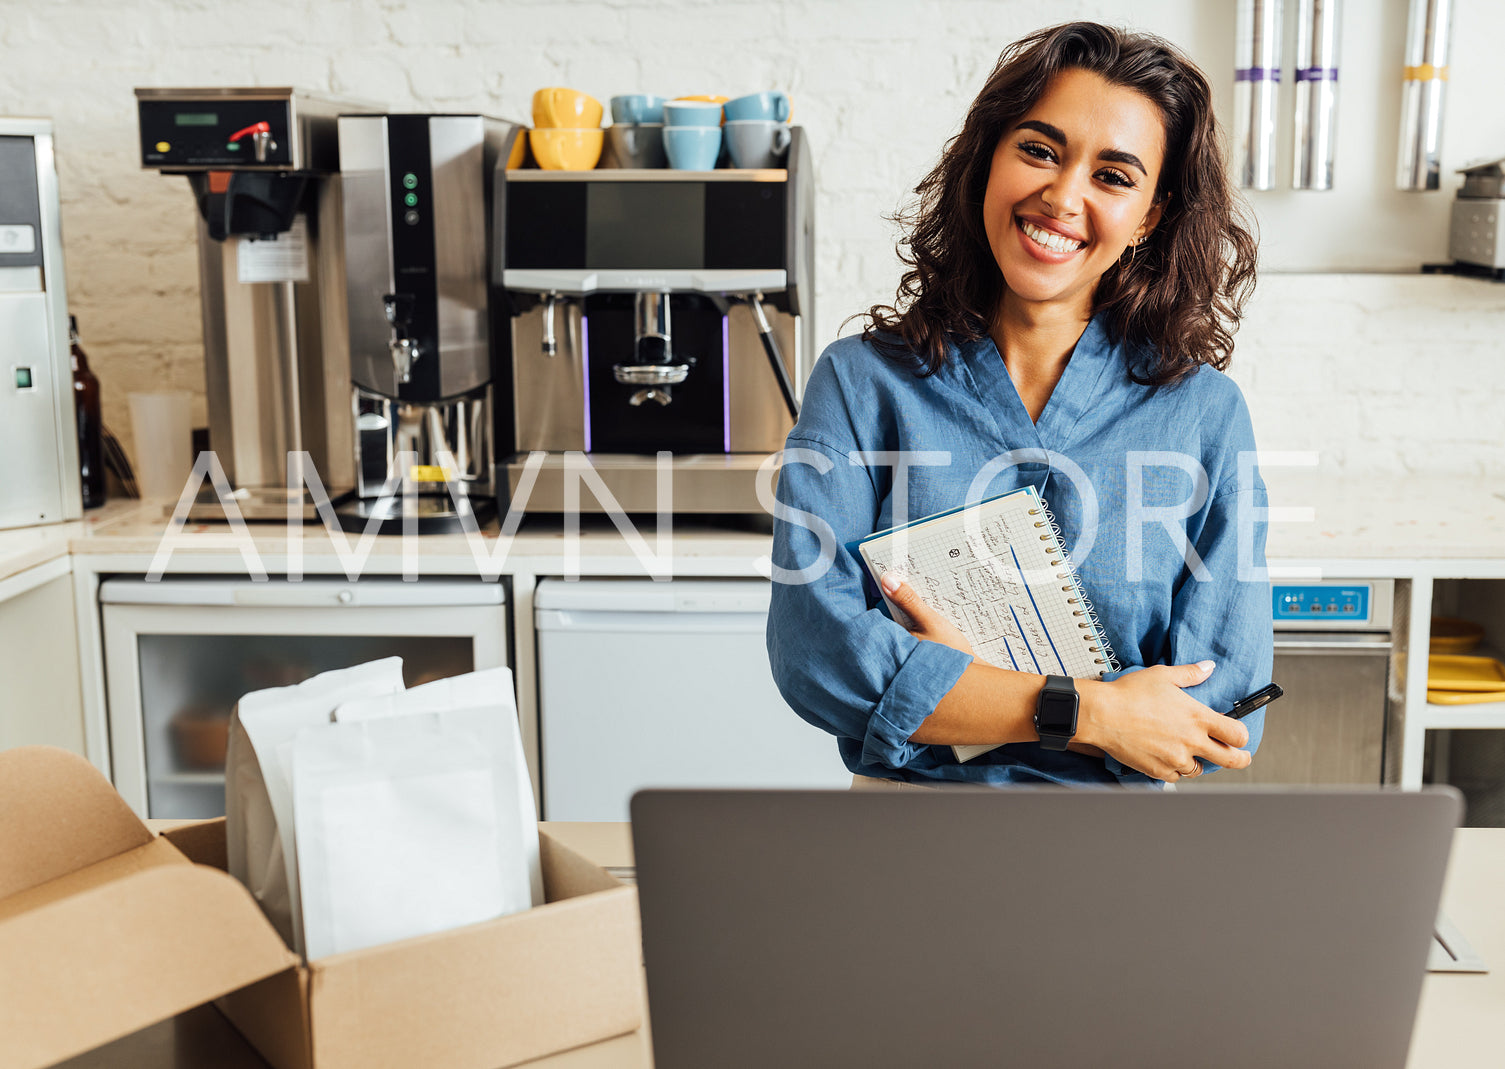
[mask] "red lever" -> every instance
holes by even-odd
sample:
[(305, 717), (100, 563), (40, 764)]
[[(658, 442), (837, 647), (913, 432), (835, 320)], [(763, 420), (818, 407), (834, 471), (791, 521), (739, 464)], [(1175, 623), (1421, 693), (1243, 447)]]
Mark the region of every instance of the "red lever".
[(265, 133), (270, 134), (271, 130), (269, 123), (265, 121), (259, 121), (233, 134), (228, 138), (228, 142), (232, 143), (240, 140), (241, 138), (258, 133)]

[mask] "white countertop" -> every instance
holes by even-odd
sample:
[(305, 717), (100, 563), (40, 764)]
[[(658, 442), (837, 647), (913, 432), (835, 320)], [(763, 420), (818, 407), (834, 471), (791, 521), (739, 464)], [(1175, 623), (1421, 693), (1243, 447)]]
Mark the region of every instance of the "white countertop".
[[(92, 570), (145, 572), (163, 546), (169, 520), (163, 506), (118, 500), (91, 514), (85, 521), (0, 532), (0, 580), (58, 557), (88, 558)], [(474, 575), (491, 574), (530, 571), (558, 574), (564, 568), (567, 540), (562, 521), (528, 520), (502, 553), (497, 522), (488, 523), (474, 538), (463, 534), (425, 535), (415, 541), (413, 564), (418, 575)], [(664, 548), (675, 575), (761, 575), (757, 562), (770, 551), (768, 534), (681, 521)], [(285, 573), (294, 554), (301, 555), (303, 574), (342, 574), (347, 568), (333, 538), (343, 537), (350, 562), (358, 557), (360, 534), (329, 534), (314, 520), (296, 534), (280, 523), (247, 524), (250, 545), (271, 574)], [(653, 554), (660, 549), (652, 523), (639, 528), (637, 547), (603, 518), (583, 518), (578, 542), (582, 574), (649, 574), (638, 553)], [(188, 523), (166, 544), (172, 555), (166, 570), (245, 574), (244, 542), (227, 524)], [(404, 569), (404, 540), (399, 535), (374, 536), (364, 570), (376, 574), (400, 574)]]
[[(1505, 576), (1505, 483), (1480, 479), (1394, 480), (1321, 478), (1299, 472), (1266, 470), (1272, 513), (1266, 554), (1277, 577), (1286, 568), (1316, 565), (1333, 577), (1403, 577), (1412, 575)], [(162, 507), (118, 500), (76, 522), (0, 532), (0, 580), (68, 554), (93, 558), (94, 570), (146, 571), (159, 548), (168, 523)], [(489, 556), (491, 574), (511, 572), (558, 573), (568, 564), (563, 523), (529, 520), (499, 558), (498, 525), (493, 521), (474, 540), (464, 535), (436, 535), (419, 538), (414, 569), (419, 574), (480, 574)], [(760, 575), (770, 542), (768, 534), (681, 522), (668, 549), (675, 575)], [(313, 522), (291, 540), (283, 524), (248, 524), (251, 542), (269, 573), (286, 571), (291, 557), (301, 551), (305, 574), (339, 574), (347, 570), (329, 534)], [(652, 553), (658, 549), (651, 524), (640, 529), (637, 547), (602, 518), (585, 519), (579, 542), (581, 574), (647, 574), (637, 552)], [(244, 573), (243, 544), (225, 524), (188, 524), (173, 542), (169, 570)], [(394, 574), (403, 571), (401, 536), (378, 536), (372, 544), (367, 571)], [(360, 536), (347, 535), (348, 552), (355, 552)]]
[(11, 576), (69, 554), (72, 541), (87, 535), (89, 529), (100, 521), (105, 510), (101, 510), (85, 520), (0, 531), (0, 581)]
[[(1269, 489), (1272, 514), (1266, 556), (1272, 562), (1387, 561), (1393, 566), (1412, 561), (1491, 561), (1505, 565), (1505, 481), (1478, 478), (1332, 479), (1286, 470), (1268, 469), (1263, 473)], [(1311, 509), (1315, 515), (1307, 522), (1285, 520), (1278, 510)], [(1404, 571), (1387, 571), (1376, 575), (1405, 575)]]

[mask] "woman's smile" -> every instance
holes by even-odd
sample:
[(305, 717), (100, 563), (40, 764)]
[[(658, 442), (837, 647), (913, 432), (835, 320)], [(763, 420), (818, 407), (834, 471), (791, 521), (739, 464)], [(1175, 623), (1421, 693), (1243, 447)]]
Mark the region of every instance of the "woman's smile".
[(1086, 247), (1087, 242), (1057, 226), (1052, 226), (1042, 219), (1015, 215), (1016, 230), (1022, 235), (1024, 246), (1036, 258), (1048, 263), (1065, 263)]

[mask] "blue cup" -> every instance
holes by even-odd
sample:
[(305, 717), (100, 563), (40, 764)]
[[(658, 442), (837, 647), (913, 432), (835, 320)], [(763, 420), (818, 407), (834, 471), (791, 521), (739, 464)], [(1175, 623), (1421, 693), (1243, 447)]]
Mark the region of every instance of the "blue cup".
[(663, 130), (663, 142), (671, 169), (702, 171), (714, 169), (721, 149), (722, 131), (719, 126), (665, 126)]
[(766, 91), (739, 97), (724, 104), (725, 117), (727, 121), (744, 121), (765, 120), (785, 123), (790, 118), (791, 112), (789, 99), (784, 93), (775, 91)]
[(667, 127), (702, 127), (719, 126), (722, 120), (722, 106), (718, 103), (676, 100), (666, 102), (663, 107), (664, 121)]
[(612, 97), (609, 102), (610, 110), (613, 122), (628, 124), (663, 123), (665, 98), (647, 94), (626, 94)]

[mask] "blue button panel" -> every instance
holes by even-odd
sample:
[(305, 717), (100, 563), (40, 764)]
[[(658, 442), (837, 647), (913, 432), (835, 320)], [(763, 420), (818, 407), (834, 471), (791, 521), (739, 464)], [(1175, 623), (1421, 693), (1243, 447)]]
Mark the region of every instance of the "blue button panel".
[(1340, 619), (1344, 621), (1370, 622), (1370, 587), (1363, 585), (1349, 586), (1335, 585), (1275, 584), (1272, 588), (1274, 621), (1297, 620)]

